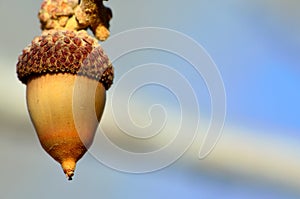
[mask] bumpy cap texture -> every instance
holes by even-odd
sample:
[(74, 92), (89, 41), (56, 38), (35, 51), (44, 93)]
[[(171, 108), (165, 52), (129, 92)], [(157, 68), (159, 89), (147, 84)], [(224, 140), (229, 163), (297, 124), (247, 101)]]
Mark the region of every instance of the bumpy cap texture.
[(22, 54), (18, 57), (17, 70), (18, 77), (25, 85), (30, 78), (38, 77), (45, 74), (64, 73), (70, 73), (85, 76), (97, 80), (103, 84), (106, 89), (110, 87), (113, 81), (114, 74), (113, 73), (113, 68), (107, 56), (103, 51), (97, 40), (92, 37), (85, 31), (53, 30), (43, 31), (41, 36), (34, 38), (31, 44), (23, 50)]

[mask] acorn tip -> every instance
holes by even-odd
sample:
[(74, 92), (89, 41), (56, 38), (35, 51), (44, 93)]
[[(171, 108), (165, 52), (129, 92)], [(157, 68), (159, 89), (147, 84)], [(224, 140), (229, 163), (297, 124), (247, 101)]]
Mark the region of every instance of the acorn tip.
[(71, 181), (73, 176), (74, 176), (74, 171), (68, 171), (67, 170), (66, 175), (69, 181)]
[(71, 159), (67, 159), (67, 160), (62, 161), (61, 165), (62, 165), (63, 170), (66, 175), (66, 177), (69, 179), (67, 180), (72, 180), (73, 175), (74, 177), (74, 172), (76, 165), (76, 164), (75, 160)]

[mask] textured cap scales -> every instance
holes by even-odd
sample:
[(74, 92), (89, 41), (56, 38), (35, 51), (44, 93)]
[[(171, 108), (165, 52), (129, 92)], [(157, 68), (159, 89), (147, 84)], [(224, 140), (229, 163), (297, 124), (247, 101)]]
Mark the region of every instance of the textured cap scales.
[(22, 53), (18, 58), (17, 69), (18, 78), (25, 84), (31, 78), (40, 76), (44, 74), (63, 73), (67, 73), (81, 75), (97, 80), (103, 84), (106, 89), (110, 87), (113, 81), (114, 74), (113, 73), (113, 68), (108, 58), (104, 53), (103, 50), (96, 39), (88, 35), (87, 31), (83, 31), (55, 30), (50, 30), (48, 31), (44, 31), (41, 36), (36, 37), (29, 46), (24, 49)]

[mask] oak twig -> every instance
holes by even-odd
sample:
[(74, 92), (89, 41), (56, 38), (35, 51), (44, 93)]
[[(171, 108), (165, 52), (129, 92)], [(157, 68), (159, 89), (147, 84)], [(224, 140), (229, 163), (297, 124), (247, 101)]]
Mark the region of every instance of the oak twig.
[(93, 32), (97, 39), (103, 41), (107, 39), (110, 34), (109, 29), (109, 22), (112, 17), (112, 12), (110, 8), (105, 7), (102, 0), (80, 0), (82, 1), (74, 0), (44, 0), (44, 1), (39, 12), (39, 17), (41, 24), (42, 30), (54, 29), (58, 29), (79, 30), (90, 28)]

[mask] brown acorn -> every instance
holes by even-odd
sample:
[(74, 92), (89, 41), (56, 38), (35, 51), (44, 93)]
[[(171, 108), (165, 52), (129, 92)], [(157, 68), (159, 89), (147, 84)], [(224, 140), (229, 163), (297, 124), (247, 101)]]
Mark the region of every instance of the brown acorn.
[(101, 118), (105, 104), (106, 90), (111, 86), (113, 79), (113, 68), (108, 58), (104, 53), (97, 40), (90, 36), (83, 30), (79, 31), (65, 30), (48, 30), (43, 32), (41, 36), (36, 37), (28, 47), (24, 49), (18, 60), (17, 67), (18, 79), (27, 85), (26, 94), (28, 110), (39, 139), (42, 146), (47, 153), (60, 163), (69, 180), (71, 180), (74, 173), (76, 163), (85, 153), (92, 143), (96, 129)]

